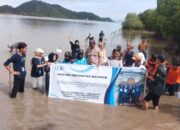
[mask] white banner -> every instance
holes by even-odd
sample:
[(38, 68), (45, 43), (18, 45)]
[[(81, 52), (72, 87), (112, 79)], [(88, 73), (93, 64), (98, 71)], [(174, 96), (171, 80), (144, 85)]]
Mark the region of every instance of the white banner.
[[(136, 83), (140, 81), (138, 80), (142, 80), (142, 74), (144, 78), (144, 75), (145, 71), (134, 69), (128, 69), (130, 72), (126, 73), (126, 69), (124, 69), (124, 73), (122, 69), (123, 68), (119, 68), (107, 67), (103, 66), (99, 67), (86, 65), (57, 64), (53, 64), (51, 67), (50, 76), (50, 80), (49, 97), (50, 97), (69, 100), (84, 101), (89, 102), (114, 105), (122, 103), (125, 103), (125, 100), (118, 98), (120, 97), (119, 95), (121, 92), (119, 88), (123, 89), (126, 91), (124, 86), (120, 85), (121, 84), (125, 85), (125, 81), (129, 80), (128, 81), (128, 85), (130, 83), (130, 76), (132, 76), (131, 72), (135, 73), (136, 72), (134, 80), (133, 81), (131, 77), (131, 82)], [(119, 75), (123, 74), (124, 76), (124, 77)], [(126, 97), (126, 103), (128, 99)], [(141, 74), (141, 77), (140, 75), (136, 74)], [(125, 77), (125, 76), (129, 76), (129, 77)]]

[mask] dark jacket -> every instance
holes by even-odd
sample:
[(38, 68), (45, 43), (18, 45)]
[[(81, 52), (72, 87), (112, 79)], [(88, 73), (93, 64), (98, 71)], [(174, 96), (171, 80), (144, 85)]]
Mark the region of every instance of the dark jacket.
[(13, 55), (12, 56), (12, 57), (7, 60), (4, 64), (4, 66), (7, 66), (11, 63), (13, 63), (13, 67), (14, 71), (20, 72), (20, 75), (14, 75), (15, 78), (25, 78), (26, 74), (25, 65), (25, 57), (27, 56), (24, 55), (22, 56), (17, 53)]
[(44, 67), (40, 68), (37, 68), (37, 66), (45, 63), (44, 58), (43, 56), (40, 60), (40, 58), (33, 57), (31, 60), (32, 66), (31, 73), (31, 77), (38, 77), (43, 76), (44, 72), (44, 70), (43, 72)]
[(158, 67), (154, 77), (154, 81), (151, 81), (150, 86), (150, 92), (151, 92), (155, 95), (156, 95), (160, 96), (164, 94), (165, 86), (167, 72), (166, 67), (162, 64), (160, 64), (159, 67)]

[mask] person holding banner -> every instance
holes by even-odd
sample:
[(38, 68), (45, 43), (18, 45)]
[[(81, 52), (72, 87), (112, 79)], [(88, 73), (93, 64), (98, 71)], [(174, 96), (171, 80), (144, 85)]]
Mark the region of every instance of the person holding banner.
[(64, 57), (64, 59), (62, 63), (66, 63), (66, 64), (70, 63), (70, 52), (66, 51), (68, 52), (65, 52)]
[(76, 54), (75, 53), (71, 53), (70, 58), (70, 64), (76, 64)]
[(143, 99), (145, 100), (144, 105), (144, 110), (147, 110), (148, 108), (148, 102), (152, 100), (154, 108), (157, 111), (159, 108), (159, 100), (161, 96), (162, 95), (164, 94), (165, 86), (167, 71), (164, 63), (165, 59), (166, 58), (162, 55), (159, 55), (157, 59), (158, 59), (157, 62), (159, 65), (156, 72), (154, 76), (147, 74), (146, 77), (150, 80), (149, 87), (149, 92), (145, 98)]
[(84, 58), (84, 53), (83, 49), (80, 49), (78, 53), (77, 59), (76, 60), (76, 64), (83, 65), (87, 65), (87, 61), (85, 57)]
[(39, 89), (43, 91), (43, 87), (44, 75), (44, 67), (49, 64), (47, 63), (49, 62), (45, 62), (43, 55), (44, 54), (44, 50), (40, 49), (42, 48), (37, 48), (34, 52), (35, 55), (34, 56), (31, 60), (32, 69), (31, 70), (32, 84), (32, 88), (35, 89), (39, 88)]
[(96, 45), (96, 44), (95, 40), (90, 40), (89, 42), (89, 46), (86, 52), (86, 57), (89, 65), (95, 65), (99, 66), (99, 61), (100, 57), (99, 54), (100, 50)]
[[(9, 93), (10, 98), (16, 98), (17, 92), (24, 92), (24, 88), (26, 72), (25, 67), (25, 60), (27, 49), (27, 44), (23, 42), (19, 42), (18, 47), (17, 45), (18, 52), (11, 56), (11, 58), (7, 59), (7, 60), (4, 64), (5, 68), (11, 73), (14, 75), (14, 83), (13, 87), (12, 92)], [(13, 63), (13, 69), (8, 65), (11, 63)]]
[(135, 55), (131, 58), (134, 60), (134, 64), (131, 66), (137, 67), (141, 69), (146, 70), (146, 67), (144, 65), (145, 59), (143, 53), (139, 52), (141, 53), (133, 54)]
[[(45, 89), (47, 96), (49, 92), (49, 85), (50, 71), (50, 65), (46, 65), (44, 70), (46, 74), (45, 75)], [(57, 62), (58, 56), (59, 55), (53, 52), (51, 52), (48, 56), (48, 63), (51, 63), (49, 64)]]
[(99, 58), (100, 56), (99, 60), (99, 64), (102, 65), (106, 65), (107, 63), (107, 59), (106, 52), (105, 43), (101, 42), (100, 41), (98, 46), (100, 50), (99, 53)]
[(108, 66), (119, 67), (123, 67), (122, 60), (119, 59), (120, 54), (119, 50), (115, 49), (113, 49), (112, 56), (108, 58)]

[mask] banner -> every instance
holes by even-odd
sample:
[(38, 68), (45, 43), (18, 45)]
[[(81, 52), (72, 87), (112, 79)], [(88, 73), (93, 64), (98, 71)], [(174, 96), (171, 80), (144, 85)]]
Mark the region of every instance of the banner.
[(83, 101), (97, 103), (115, 105), (120, 104), (118, 105), (123, 105), (134, 104), (139, 101), (138, 100), (141, 95), (143, 95), (144, 89), (145, 74), (145, 70), (141, 70), (136, 68), (119, 68), (109, 67), (103, 66), (99, 67), (87, 65), (56, 64), (52, 64), (51, 67), (50, 76), (50, 80), (49, 97), (62, 99), (69, 100)]

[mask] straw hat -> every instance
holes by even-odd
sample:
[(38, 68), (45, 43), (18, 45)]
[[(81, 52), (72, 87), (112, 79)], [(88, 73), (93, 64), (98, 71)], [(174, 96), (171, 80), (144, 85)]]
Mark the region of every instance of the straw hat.
[(135, 61), (141, 62), (142, 59), (140, 55), (139, 54), (138, 52), (137, 54), (133, 54), (135, 55), (131, 58)]
[(43, 55), (44, 51), (44, 50), (40, 48), (35, 48), (37, 49), (33, 52), (38, 53), (42, 53)]

